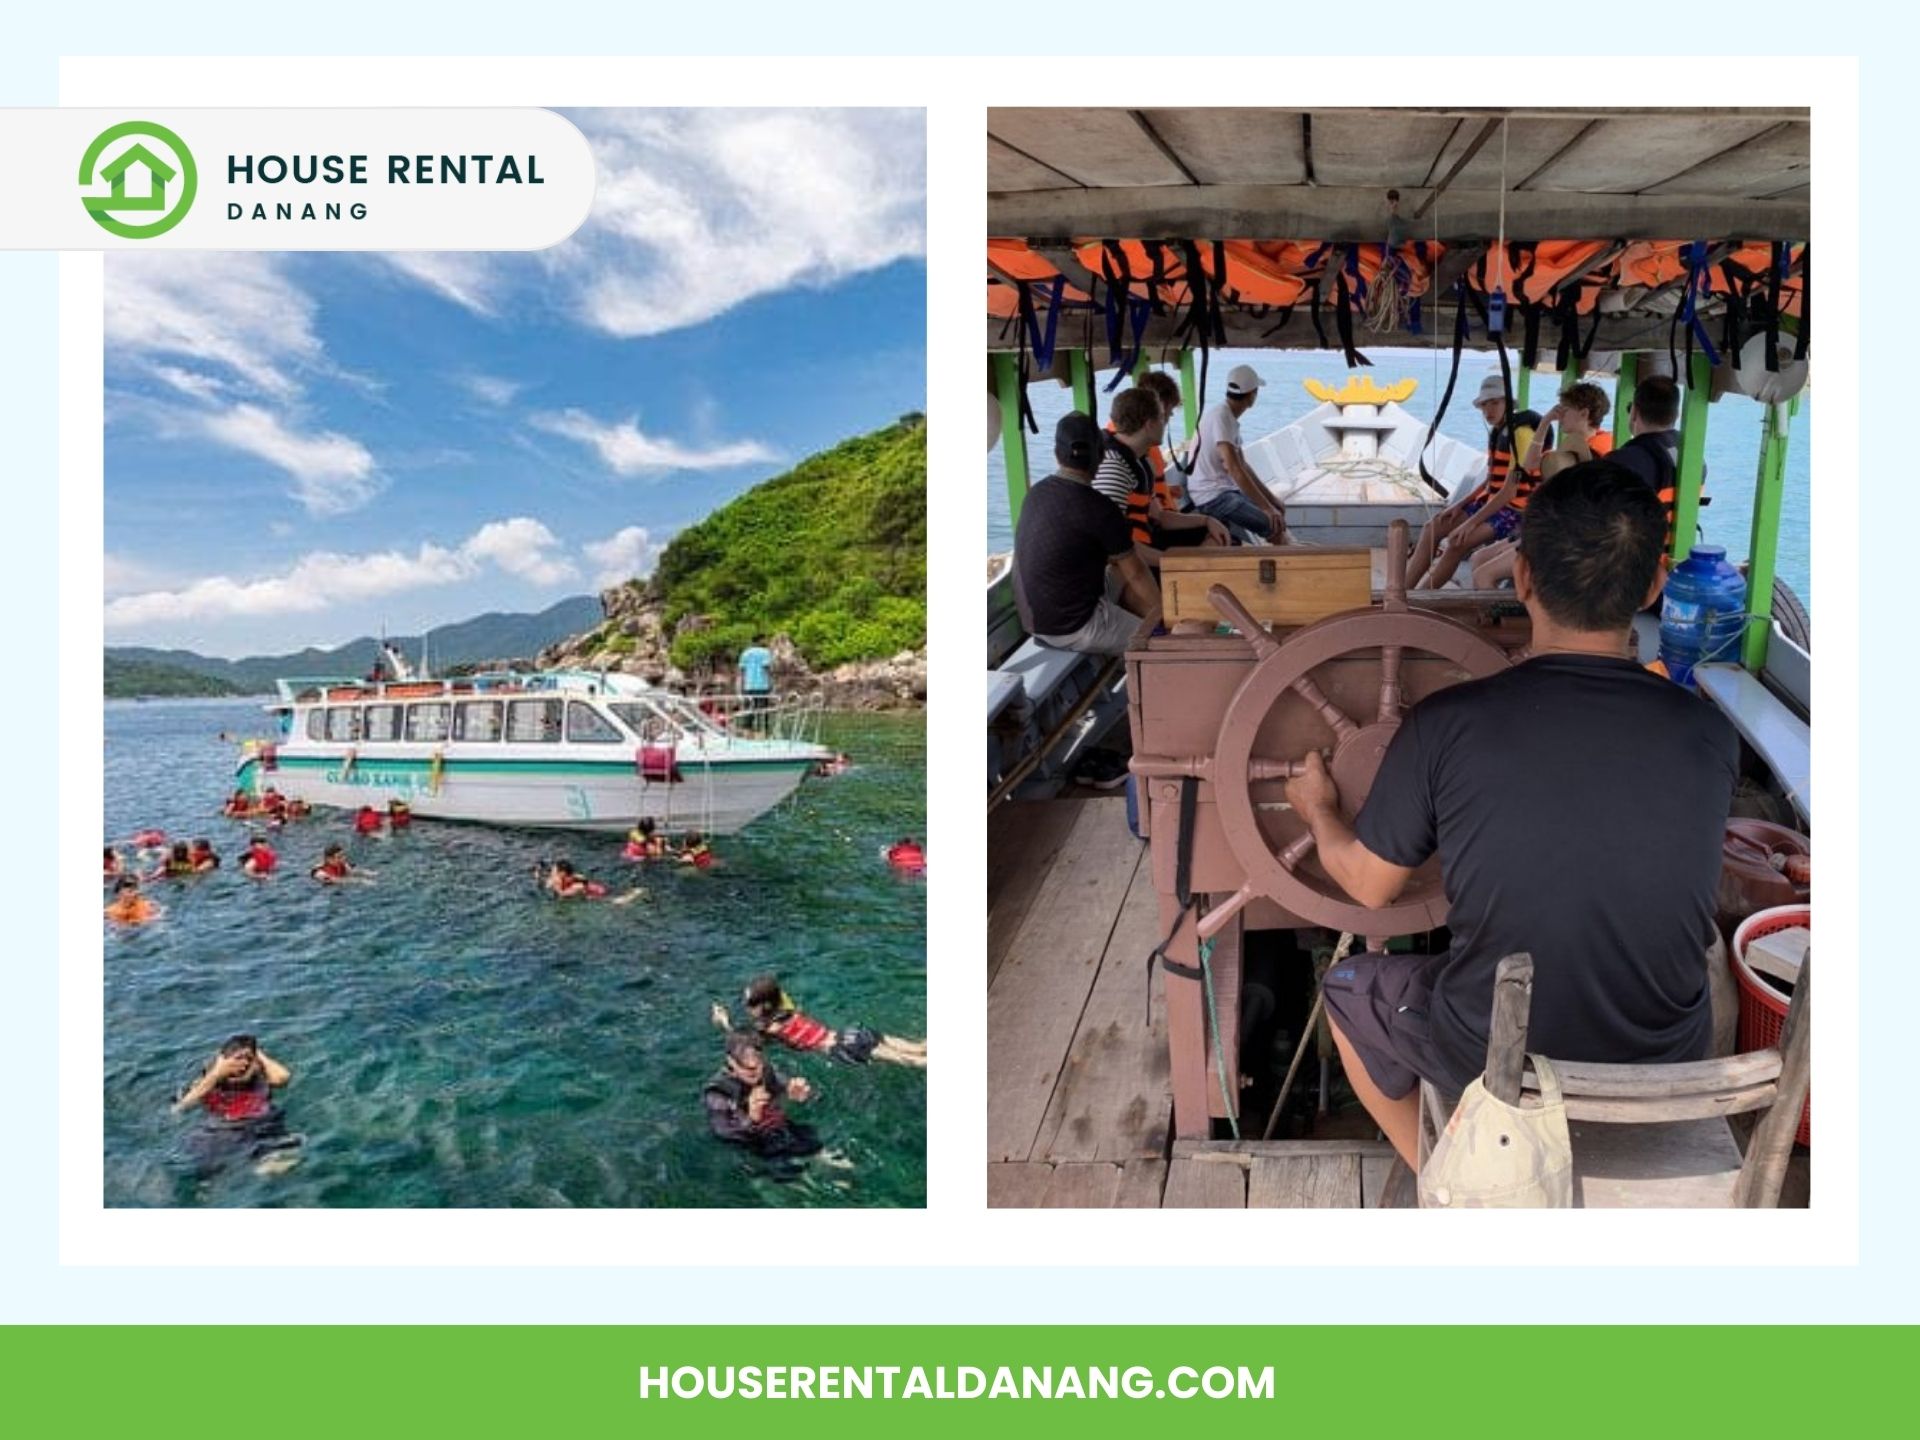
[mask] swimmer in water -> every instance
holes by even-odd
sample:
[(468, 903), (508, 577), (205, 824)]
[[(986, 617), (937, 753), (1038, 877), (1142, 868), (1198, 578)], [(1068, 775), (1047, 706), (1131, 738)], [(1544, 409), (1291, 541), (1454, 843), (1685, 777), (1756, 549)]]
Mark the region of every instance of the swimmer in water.
[[(757, 976), (744, 990), (743, 1001), (755, 1033), (765, 1040), (776, 1042), (796, 1051), (822, 1053), (841, 1063), (862, 1064), (875, 1060), (923, 1069), (927, 1064), (927, 1042), (880, 1034), (860, 1025), (833, 1030), (814, 1017), (801, 1013), (773, 974)], [(709, 1014), (716, 1026), (731, 1031), (731, 1018), (725, 1006), (715, 1002)]]
[(348, 861), (344, 847), (337, 843), (327, 847), (320, 862), (309, 871), (311, 878), (323, 884), (334, 885), (355, 882), (371, 883), (375, 873), (353, 865)]
[(646, 862), (667, 858), (667, 845), (665, 839), (658, 833), (655, 820), (650, 817), (641, 817), (629, 832), (623, 851), (623, 858), (637, 862)]
[(243, 874), (256, 878), (263, 878), (274, 871), (279, 857), (260, 832), (253, 832), (249, 838), (249, 844), (240, 861), (240, 868)]
[(104, 909), (106, 920), (116, 924), (130, 927), (144, 925), (161, 917), (164, 913), (163, 908), (140, 891), (138, 878), (130, 873), (122, 876), (115, 882), (112, 901)]
[(699, 831), (689, 831), (683, 838), (676, 858), (680, 864), (703, 869), (711, 868), (716, 861), (711, 849)]
[(290, 1069), (264, 1052), (254, 1036), (243, 1034), (228, 1038), (200, 1076), (172, 1105), (176, 1115), (201, 1108), (212, 1122), (195, 1159), (203, 1172), (218, 1168), (222, 1159), (238, 1150), (255, 1163), (256, 1174), (280, 1173), (296, 1163), (300, 1137), (288, 1134), (271, 1092), (285, 1087), (292, 1079)]
[(372, 805), (363, 805), (355, 814), (354, 827), (356, 835), (365, 836), (378, 834), (382, 825), (382, 819), (379, 812)]
[(922, 875), (926, 874), (927, 862), (924, 847), (921, 842), (911, 837), (905, 837), (886, 848), (884, 854), (889, 865), (907, 874)]
[(103, 868), (103, 880), (110, 883), (125, 874), (125, 864), (117, 848), (110, 845), (104, 847)]
[(611, 904), (623, 907), (647, 898), (647, 891), (636, 888), (617, 896), (610, 896), (606, 886), (579, 873), (568, 859), (561, 858), (546, 864), (536, 863), (533, 871), (536, 883), (543, 892), (555, 898), (592, 900), (609, 899)]
[(412, 815), (410, 805), (402, 799), (394, 798), (388, 802), (387, 823), (390, 833), (410, 826)]
[(711, 1133), (718, 1139), (769, 1157), (797, 1157), (812, 1154), (821, 1149), (821, 1142), (811, 1127), (791, 1121), (786, 1109), (786, 1102), (804, 1103), (812, 1097), (812, 1088), (804, 1078), (782, 1078), (767, 1061), (760, 1038), (750, 1032), (736, 1031), (727, 1036), (724, 1066), (703, 1087), (702, 1100)]
[(209, 840), (203, 838), (193, 841), (188, 855), (193, 865), (193, 873), (199, 874), (209, 873), (218, 869), (220, 865), (220, 858), (213, 849)]
[(196, 872), (190, 847), (187, 841), (175, 841), (162, 864), (147, 875), (148, 879), (176, 879), (191, 878)]

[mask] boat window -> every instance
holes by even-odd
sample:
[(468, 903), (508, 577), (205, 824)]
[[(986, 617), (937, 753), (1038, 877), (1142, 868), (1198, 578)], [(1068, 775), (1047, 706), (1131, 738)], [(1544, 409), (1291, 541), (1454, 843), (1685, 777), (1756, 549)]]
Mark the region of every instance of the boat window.
[(360, 713), (358, 707), (350, 706), (328, 707), (326, 714), (326, 740), (337, 742), (352, 742), (360, 740)]
[(450, 706), (444, 703), (411, 704), (407, 707), (406, 728), (406, 740), (416, 742), (439, 742), (447, 739)]
[(617, 728), (591, 705), (576, 701), (567, 705), (566, 737), (569, 742), (594, 743), (617, 743), (622, 737)]
[(556, 699), (544, 700), (525, 700), (510, 702), (508, 712), (507, 739), (514, 742), (557, 742), (561, 739), (563, 701)]
[(308, 710), (306, 717), (306, 735), (309, 740), (320, 741), (325, 739), (325, 711), (317, 707)]
[(610, 706), (615, 715), (627, 725), (645, 744), (675, 743), (679, 737), (678, 729), (650, 706), (634, 703), (616, 704)]
[(502, 703), (497, 701), (465, 701), (456, 706), (453, 739), (465, 742), (496, 742), (501, 738), (502, 724)]
[(364, 725), (365, 739), (371, 742), (384, 742), (395, 741), (400, 738), (401, 706), (388, 704), (366, 707)]

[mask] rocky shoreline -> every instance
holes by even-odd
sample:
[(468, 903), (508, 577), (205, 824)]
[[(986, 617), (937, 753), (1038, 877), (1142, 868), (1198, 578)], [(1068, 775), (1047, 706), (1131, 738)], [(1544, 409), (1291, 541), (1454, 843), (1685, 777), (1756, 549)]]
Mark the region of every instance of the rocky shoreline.
[[(731, 689), (730, 677), (687, 674), (672, 663), (671, 647), (676, 634), (711, 627), (712, 617), (688, 615), (675, 626), (666, 625), (659, 603), (642, 584), (630, 583), (601, 592), (600, 600), (606, 619), (600, 627), (543, 650), (536, 659), (540, 668), (580, 668), (632, 674), (666, 688), (720, 684)], [(778, 688), (783, 691), (823, 695), (829, 709), (871, 712), (924, 708), (927, 692), (927, 660), (925, 647), (882, 658), (853, 662), (815, 673), (785, 634), (764, 641), (775, 657)]]

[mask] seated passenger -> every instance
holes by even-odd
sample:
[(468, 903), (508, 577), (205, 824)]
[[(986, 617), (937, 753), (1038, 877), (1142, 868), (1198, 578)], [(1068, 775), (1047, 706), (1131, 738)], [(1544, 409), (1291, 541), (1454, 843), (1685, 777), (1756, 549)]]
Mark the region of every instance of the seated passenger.
[(1249, 365), (1237, 365), (1228, 374), (1225, 399), (1207, 410), (1199, 425), (1190, 478), (1189, 495), (1196, 511), (1223, 522), (1237, 537), (1251, 544), (1286, 543), (1285, 509), (1248, 466), (1241, 443), (1240, 417), (1255, 404), (1264, 381)]
[[(1288, 801), (1314, 833), (1319, 861), (1347, 895), (1368, 908), (1391, 904), (1416, 868), (1438, 854), (1445, 878), (1452, 946), (1445, 955), (1364, 954), (1331, 968), (1325, 983), (1325, 1005), (1348, 1076), (1362, 1102), (1409, 1165), (1415, 1162), (1419, 1078), (1455, 1095), (1484, 1067), (1495, 966), (1505, 955), (1528, 951), (1536, 962), (1528, 1046), (1557, 1059), (1624, 1063), (1692, 1061), (1708, 1055), (1712, 1016), (1703, 956), (1712, 936), (1724, 827), (1737, 774), (1739, 742), (1721, 712), (1627, 659), (1633, 617), (1664, 584), (1663, 513), (1649, 488), (1614, 462), (1597, 460), (1565, 471), (1539, 488), (1521, 536), (1514, 586), (1532, 621), (1532, 657), (1494, 676), (1446, 687), (1411, 707), (1391, 742), (1357, 819), (1346, 817), (1334, 782), (1317, 754), (1286, 788)], [(1488, 765), (1489, 737), (1498, 737), (1498, 764)]]
[(1228, 531), (1221, 522), (1200, 514), (1183, 514), (1160, 505), (1155, 486), (1164, 487), (1164, 480), (1157, 478), (1148, 457), (1158, 454), (1168, 417), (1160, 399), (1153, 391), (1138, 385), (1114, 398), (1104, 453), (1095, 474), (1093, 488), (1111, 500), (1126, 515), (1137, 554), (1149, 566), (1157, 569), (1164, 550), (1203, 544), (1229, 545)]
[(1601, 427), (1611, 405), (1603, 389), (1589, 382), (1579, 382), (1563, 391), (1559, 401), (1546, 413), (1523, 458), (1522, 468), (1547, 480), (1572, 466), (1603, 456), (1611, 449), (1611, 437)]
[(702, 1100), (711, 1132), (719, 1139), (770, 1157), (794, 1157), (816, 1153), (822, 1145), (812, 1128), (792, 1121), (786, 1112), (785, 1101), (804, 1102), (812, 1096), (812, 1088), (804, 1078), (784, 1079), (767, 1062), (758, 1036), (735, 1031), (727, 1036), (724, 1066), (703, 1088)]
[(1613, 459), (1654, 489), (1667, 514), (1666, 554), (1673, 554), (1677, 493), (1677, 477), (1680, 437), (1675, 427), (1680, 416), (1681, 389), (1671, 377), (1655, 375), (1637, 384), (1629, 412), (1630, 439), (1619, 447)]
[[(1057, 424), (1055, 440), (1056, 470), (1031, 488), (1022, 505), (1016, 529), (1013, 584), (1020, 617), (1029, 634), (1049, 646), (1092, 654), (1122, 654), (1144, 618), (1158, 619), (1160, 605), (1148, 571), (1136, 553), (1125, 516), (1091, 487), (1102, 442), (1097, 428), (1087, 415), (1072, 411)], [(1123, 604), (1110, 597), (1110, 588), (1120, 595)]]
[[(927, 1063), (927, 1042), (880, 1034), (860, 1025), (833, 1030), (814, 1017), (801, 1013), (774, 975), (762, 975), (749, 982), (742, 998), (754, 1031), (763, 1039), (776, 1041), (795, 1051), (822, 1053), (841, 1063), (864, 1064), (874, 1059), (924, 1069)], [(732, 1030), (731, 1018), (725, 1006), (715, 1002), (709, 1014), (715, 1025), (724, 1030)]]
[(1438, 589), (1445, 585), (1468, 555), (1482, 546), (1516, 537), (1537, 479), (1514, 459), (1531, 449), (1542, 420), (1533, 411), (1518, 412), (1508, 424), (1505, 386), (1500, 374), (1490, 374), (1483, 382), (1474, 404), (1489, 426), (1487, 479), (1461, 501), (1450, 504), (1424, 528), (1408, 570), (1413, 588)]
[(119, 876), (113, 887), (113, 900), (105, 908), (104, 914), (108, 921), (124, 926), (139, 926), (158, 918), (164, 913), (160, 906), (140, 892), (138, 878), (131, 874)]

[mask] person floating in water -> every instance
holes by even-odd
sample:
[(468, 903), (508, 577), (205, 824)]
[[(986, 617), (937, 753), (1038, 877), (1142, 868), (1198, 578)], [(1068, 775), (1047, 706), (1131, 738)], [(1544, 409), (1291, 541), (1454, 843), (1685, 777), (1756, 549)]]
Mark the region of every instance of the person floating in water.
[(689, 831), (682, 839), (677, 856), (678, 863), (702, 869), (711, 868), (716, 861), (710, 846), (699, 831)]
[(885, 849), (884, 854), (888, 864), (894, 868), (913, 875), (925, 875), (927, 868), (927, 861), (924, 847), (920, 841), (911, 837), (904, 837)]
[(103, 866), (103, 880), (111, 883), (125, 874), (125, 863), (116, 847), (110, 845), (104, 847)]
[(816, 763), (814, 774), (821, 778), (832, 778), (843, 774), (852, 767), (851, 757), (843, 752), (837, 752), (832, 756)]
[(623, 850), (623, 856), (627, 861), (646, 862), (665, 859), (668, 852), (666, 839), (657, 832), (656, 822), (650, 817), (641, 817), (629, 832)]
[(378, 834), (383, 824), (381, 814), (372, 805), (363, 805), (355, 814), (354, 827), (356, 835), (365, 836)]
[(412, 819), (412, 812), (409, 803), (399, 798), (394, 798), (389, 801), (387, 811), (387, 824), (390, 832), (395, 832), (409, 827)]
[(250, 834), (248, 847), (242, 856), (239, 867), (244, 874), (256, 878), (263, 878), (273, 872), (278, 862), (278, 855), (260, 832)]
[(148, 874), (147, 879), (182, 879), (192, 877), (196, 872), (191, 849), (187, 841), (174, 841), (159, 866)]
[(235, 789), (223, 806), (222, 813), (229, 818), (249, 818), (255, 811), (256, 805), (252, 797), (243, 789)]
[(273, 1091), (286, 1087), (292, 1078), (289, 1068), (262, 1051), (255, 1036), (240, 1033), (228, 1039), (200, 1076), (172, 1105), (177, 1115), (201, 1108), (213, 1123), (195, 1148), (195, 1166), (206, 1173), (230, 1158), (242, 1157), (255, 1161), (257, 1173), (274, 1173), (291, 1167), (300, 1138), (286, 1133), (283, 1117), (273, 1100)]
[(545, 892), (557, 898), (568, 899), (594, 899), (606, 897), (606, 886), (579, 873), (570, 860), (561, 857), (544, 866), (536, 865), (535, 872), (538, 883)]
[(165, 832), (156, 828), (149, 828), (135, 832), (131, 840), (138, 860), (150, 862), (163, 858), (167, 852), (168, 840)]
[(208, 839), (202, 838), (193, 841), (189, 851), (189, 857), (195, 874), (211, 873), (219, 868), (221, 861)]
[(114, 883), (113, 900), (105, 908), (104, 914), (108, 921), (125, 926), (141, 926), (159, 918), (164, 914), (163, 908), (141, 892), (138, 878), (130, 873), (122, 876)]
[(766, 1059), (761, 1040), (751, 1032), (737, 1031), (728, 1034), (724, 1064), (703, 1088), (702, 1100), (710, 1130), (717, 1138), (767, 1157), (798, 1157), (817, 1153), (822, 1143), (812, 1127), (792, 1121), (787, 1112), (786, 1102), (803, 1103), (812, 1098), (812, 1088), (804, 1078), (782, 1078)]
[[(863, 1064), (876, 1060), (918, 1068), (927, 1066), (927, 1042), (885, 1035), (859, 1025), (835, 1030), (813, 1017), (801, 1012), (773, 974), (753, 978), (744, 991), (743, 1002), (756, 1035), (797, 1051), (823, 1053), (840, 1063)], [(725, 1030), (732, 1030), (731, 1018), (725, 1006), (715, 1002), (710, 1013), (715, 1025)]]
[(344, 847), (338, 843), (327, 847), (320, 862), (309, 871), (311, 878), (323, 884), (334, 885), (354, 881), (370, 883), (374, 876), (374, 872), (353, 865), (348, 861)]

